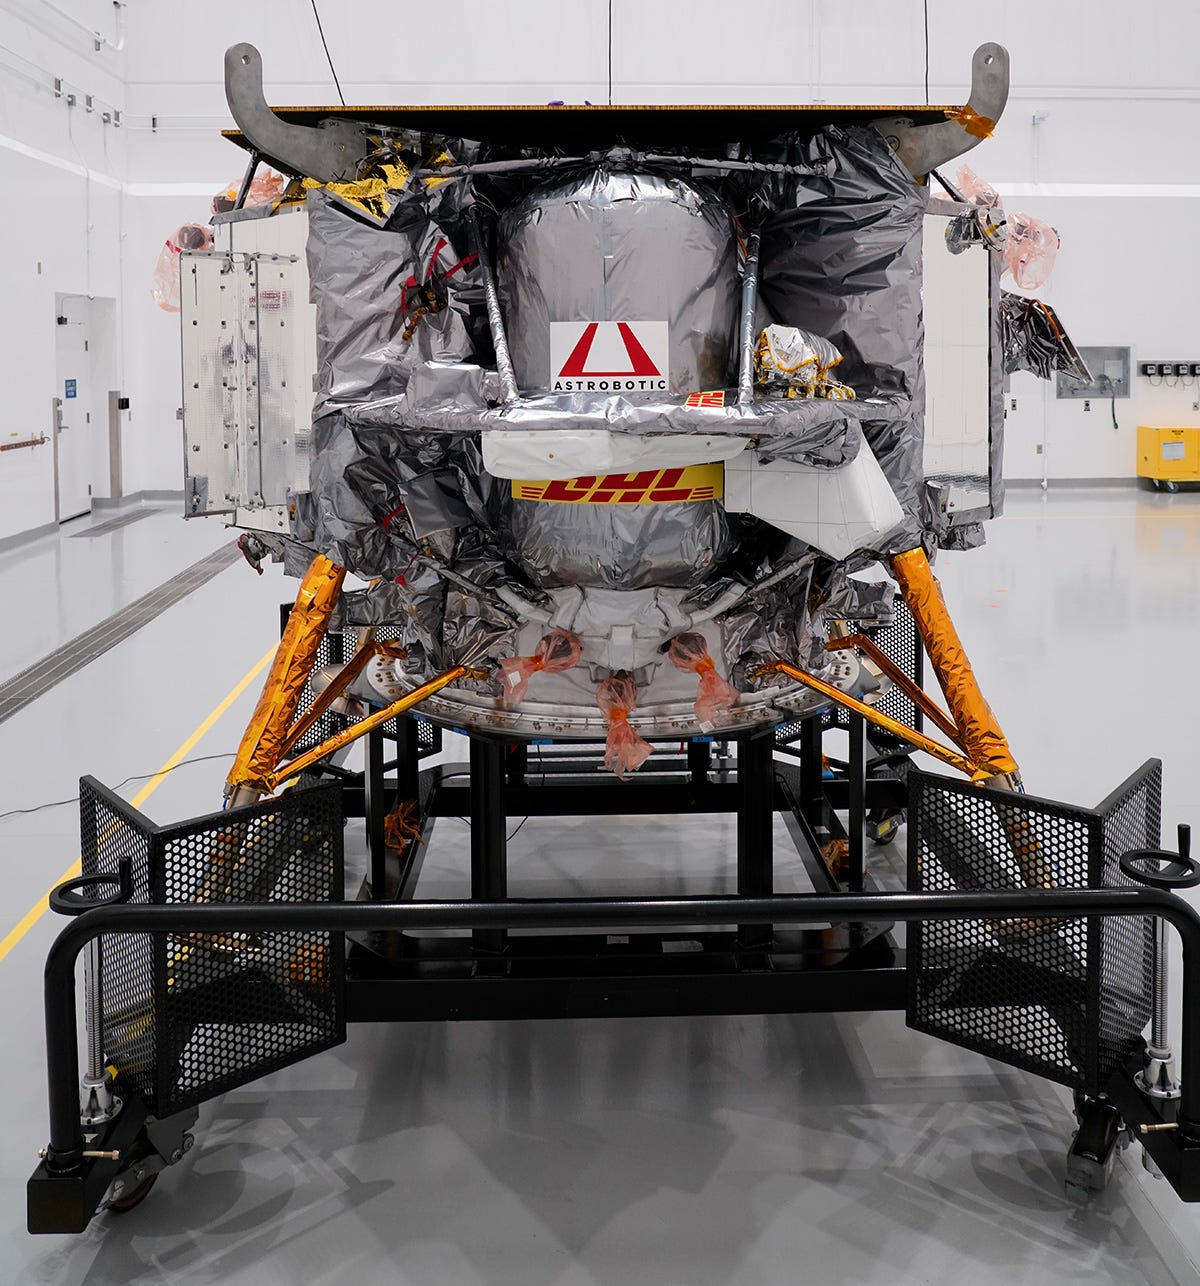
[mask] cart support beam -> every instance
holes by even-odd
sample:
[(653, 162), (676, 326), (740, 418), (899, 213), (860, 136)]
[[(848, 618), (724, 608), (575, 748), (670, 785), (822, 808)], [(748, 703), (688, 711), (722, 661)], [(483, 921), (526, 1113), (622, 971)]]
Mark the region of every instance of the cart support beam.
[(79, 1053), (76, 1020), (75, 965), (81, 950), (103, 933), (252, 933), (294, 931), (360, 932), (447, 929), (499, 932), (519, 928), (678, 926), (702, 924), (795, 925), (883, 920), (907, 922), (982, 919), (1062, 919), (1090, 916), (1158, 916), (1174, 925), (1182, 939), (1184, 967), (1182, 1072), (1174, 1145), (1200, 1148), (1200, 1022), (1196, 1017), (1200, 994), (1200, 913), (1175, 895), (1154, 889), (1080, 889), (989, 892), (801, 895), (643, 899), (550, 899), (502, 901), (379, 903), (291, 903), (224, 905), (113, 905), (93, 909), (67, 923), (50, 949), (45, 968), (45, 1005), (50, 1131), (44, 1166), (49, 1175), (75, 1173), (86, 1166), (78, 1100)]

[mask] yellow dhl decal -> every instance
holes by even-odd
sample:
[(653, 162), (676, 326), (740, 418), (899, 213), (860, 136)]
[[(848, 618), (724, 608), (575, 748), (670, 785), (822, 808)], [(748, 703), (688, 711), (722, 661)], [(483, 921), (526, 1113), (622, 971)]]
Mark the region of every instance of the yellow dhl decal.
[(638, 472), (586, 476), (565, 480), (542, 481), (512, 480), (512, 496), (519, 500), (575, 504), (661, 504), (713, 500), (723, 497), (723, 465), (718, 463)]

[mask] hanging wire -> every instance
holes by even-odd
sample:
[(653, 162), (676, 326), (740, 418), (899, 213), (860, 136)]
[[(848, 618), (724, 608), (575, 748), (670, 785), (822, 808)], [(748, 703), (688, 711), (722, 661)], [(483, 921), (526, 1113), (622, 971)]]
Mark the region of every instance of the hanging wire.
[(311, 0), (312, 8), (323, 47), (339, 98), (342, 106), (347, 106), (345, 101), (324, 33), (322, 24), (317, 5), (316, 0)]
[(608, 106), (612, 107), (612, 65), (613, 43), (613, 9), (612, 0), (608, 0), (607, 12), (608, 18)]
[[(192, 764), (233, 757), (234, 752), (222, 752), (183, 760), (166, 769), (127, 777), (110, 789), (117, 791), (131, 782), (145, 780), (172, 772), (179, 768)], [(11, 809), (0, 814), (0, 821), (13, 816), (34, 814), (47, 809), (54, 808), (77, 802), (80, 796), (76, 795), (66, 799), (50, 801), (26, 808)]]
[(924, 26), (924, 79), (925, 103), (929, 104), (929, 23), (928, 0), (923, 0)]

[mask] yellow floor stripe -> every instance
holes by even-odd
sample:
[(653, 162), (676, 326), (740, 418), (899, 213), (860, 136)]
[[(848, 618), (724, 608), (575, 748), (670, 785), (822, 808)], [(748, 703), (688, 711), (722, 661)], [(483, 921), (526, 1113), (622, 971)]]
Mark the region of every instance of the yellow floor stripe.
[[(277, 646), (273, 645), (260, 660), (229, 692), (176, 750), (130, 802), (139, 809), (164, 780), (167, 774), (182, 762), (228, 709), (267, 666), (275, 654)], [(0, 962), (4, 959), (37, 922), (48, 909), (49, 888), (9, 933), (0, 942)], [(50, 888), (80, 874), (81, 863), (78, 857)]]

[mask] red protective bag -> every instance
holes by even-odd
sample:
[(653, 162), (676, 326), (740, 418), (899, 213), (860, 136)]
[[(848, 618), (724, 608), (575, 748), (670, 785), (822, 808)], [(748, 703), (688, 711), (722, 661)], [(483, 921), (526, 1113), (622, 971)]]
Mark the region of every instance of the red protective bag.
[(604, 715), (608, 728), (604, 763), (621, 779), (638, 769), (652, 752), (653, 747), (638, 735), (627, 721), (627, 716), (637, 705), (637, 686), (631, 675), (624, 671), (618, 671), (603, 682), (597, 692), (597, 704)]
[(1004, 250), (1004, 261), (1017, 286), (1023, 289), (1036, 289), (1045, 284), (1053, 268), (1060, 245), (1060, 240), (1054, 228), (1044, 221), (1028, 214), (1017, 212), (1009, 214), (1007, 221), (1007, 240)]
[(699, 677), (699, 685), (694, 707), (697, 721), (702, 731), (708, 732), (729, 716), (731, 708), (738, 700), (738, 690), (716, 672), (715, 664), (708, 651), (707, 642), (702, 634), (687, 631), (672, 638), (668, 654), (675, 667), (683, 672), (694, 671)]
[(180, 292), (179, 261), (182, 250), (210, 250), (213, 245), (212, 233), (209, 228), (195, 222), (183, 224), (165, 241), (152, 276), (151, 293), (158, 306), (165, 311), (180, 312)]
[(999, 195), (995, 188), (977, 175), (971, 168), (963, 164), (956, 173), (956, 186), (965, 199), (979, 205), (991, 208), (1001, 204)]
[[(247, 208), (273, 203), (281, 198), (288, 184), (285, 176), (267, 168), (258, 171), (250, 184), (243, 208)], [(241, 183), (239, 178), (212, 197), (212, 214), (225, 213), (234, 208)]]
[(530, 676), (537, 672), (559, 673), (573, 667), (581, 658), (582, 646), (578, 638), (568, 630), (556, 627), (540, 640), (532, 656), (502, 658), (499, 663), (502, 671), (504, 689), (502, 699), (505, 705), (517, 704), (524, 700)]

